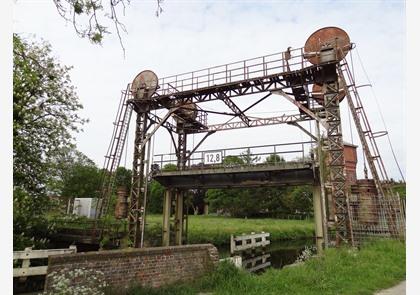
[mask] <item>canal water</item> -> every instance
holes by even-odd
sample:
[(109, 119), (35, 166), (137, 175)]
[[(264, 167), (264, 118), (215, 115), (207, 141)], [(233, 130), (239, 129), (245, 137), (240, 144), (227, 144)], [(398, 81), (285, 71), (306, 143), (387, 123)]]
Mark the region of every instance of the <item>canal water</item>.
[[(265, 253), (271, 254), (269, 260), (267, 260), (271, 262), (271, 267), (278, 269), (280, 269), (287, 265), (293, 264), (305, 248), (306, 247), (311, 247), (315, 245), (315, 240), (311, 238), (309, 239), (287, 240), (271, 242), (269, 246), (265, 248)], [(220, 259), (230, 257), (230, 249), (229, 245), (218, 247)]]

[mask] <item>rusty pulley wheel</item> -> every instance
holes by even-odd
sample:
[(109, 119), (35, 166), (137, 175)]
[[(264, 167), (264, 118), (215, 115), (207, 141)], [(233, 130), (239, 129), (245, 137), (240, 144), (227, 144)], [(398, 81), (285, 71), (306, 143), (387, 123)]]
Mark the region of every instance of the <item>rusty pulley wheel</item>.
[(351, 48), (351, 44), (350, 39), (347, 33), (343, 30), (337, 27), (324, 27), (312, 33), (305, 43), (304, 52), (309, 62), (315, 65), (322, 63), (322, 53), (327, 49), (332, 48), (336, 49), (334, 53), (335, 60), (339, 61), (343, 59)]
[(150, 70), (144, 70), (137, 75), (133, 81), (130, 89), (135, 99), (148, 99), (155, 92), (158, 87), (158, 78), (156, 74), (152, 71)]

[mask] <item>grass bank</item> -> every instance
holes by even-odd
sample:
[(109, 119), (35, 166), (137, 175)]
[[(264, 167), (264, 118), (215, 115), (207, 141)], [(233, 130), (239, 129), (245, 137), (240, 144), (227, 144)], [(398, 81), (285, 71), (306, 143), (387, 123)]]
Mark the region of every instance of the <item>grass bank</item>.
[(338, 294), (347, 295), (365, 295), (372, 294), (377, 290), (390, 287), (405, 279), (405, 244), (397, 241), (377, 241), (364, 246), (360, 251), (347, 249), (328, 249), (322, 258), (312, 258), (301, 265), (279, 270), (271, 269), (260, 275), (253, 275), (237, 269), (226, 263), (221, 263), (215, 271), (197, 281), (187, 284), (176, 285), (158, 289), (148, 289), (136, 287), (129, 290), (126, 294), (133, 295), (141, 295), (145, 294), (156, 295), (197, 294), (201, 292), (212, 292), (212, 294), (259, 294), (265, 294), (334, 295)]
[[(271, 241), (306, 238), (314, 236), (314, 225), (312, 220), (301, 220), (263, 219), (252, 219), (234, 218), (214, 216), (205, 216), (201, 215), (197, 216), (193, 215), (189, 217), (188, 228), (188, 243), (211, 243), (217, 246), (230, 244), (230, 234), (238, 234), (263, 231), (271, 233)], [(146, 233), (150, 239), (160, 239), (161, 233), (162, 215), (148, 215), (147, 218), (149, 233)]]

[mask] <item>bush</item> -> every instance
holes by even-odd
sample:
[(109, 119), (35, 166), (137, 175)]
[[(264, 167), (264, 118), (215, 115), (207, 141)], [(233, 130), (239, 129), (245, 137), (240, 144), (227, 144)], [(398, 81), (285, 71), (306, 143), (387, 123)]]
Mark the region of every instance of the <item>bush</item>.
[(84, 268), (70, 270), (66, 269), (62, 269), (56, 272), (55, 271), (48, 274), (48, 277), (51, 281), (50, 290), (42, 293), (44, 295), (101, 295), (105, 294), (105, 290), (107, 286), (103, 272), (94, 270), (88, 270)]

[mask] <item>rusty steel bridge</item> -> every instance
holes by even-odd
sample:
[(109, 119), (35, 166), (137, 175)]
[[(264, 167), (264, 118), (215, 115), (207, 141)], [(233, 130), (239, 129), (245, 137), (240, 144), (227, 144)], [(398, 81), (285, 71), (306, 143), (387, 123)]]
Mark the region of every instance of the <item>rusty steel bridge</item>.
[[(129, 123), (134, 113), (136, 122), (132, 171), (132, 186), (129, 194), (128, 219), (128, 236), (133, 247), (144, 247), (145, 215), (147, 203), (148, 181), (152, 177), (166, 187), (163, 216), (163, 245), (170, 245), (171, 230), (175, 232), (175, 244), (184, 244), (187, 224), (184, 200), (186, 190), (193, 188), (247, 187), (310, 184), (314, 187), (314, 207), (318, 250), (328, 245), (328, 226), (333, 223), (336, 244), (357, 242), (349, 209), (349, 189), (344, 171), (343, 141), (340, 110), (340, 102), (346, 97), (378, 196), (384, 198), (393, 195), (385, 168), (375, 141), (376, 133), (372, 131), (346, 57), (354, 47), (345, 31), (335, 27), (327, 27), (314, 32), (302, 47), (260, 57), (163, 78), (148, 70), (140, 72), (122, 93), (111, 142), (105, 160), (100, 201), (97, 210), (98, 219), (109, 210), (109, 200), (113, 189), (116, 169), (120, 162), (127, 136)], [(290, 150), (299, 154), (303, 151), (302, 158), (276, 163), (259, 163), (252, 165), (225, 165), (223, 160), (229, 151), (200, 151), (199, 148), (207, 138), (217, 132), (282, 124), (292, 125), (311, 137), (311, 142), (284, 144), (276, 145), (301, 146)], [(276, 95), (296, 105), (296, 113), (260, 118), (250, 117), (247, 113), (272, 95)], [(166, 155), (151, 155), (151, 139), (159, 128), (165, 128), (170, 135), (175, 152), (172, 160), (165, 159)], [(401, 235), (401, 229), (396, 223), (392, 206), (384, 207), (388, 232), (395, 237)], [(245, 108), (239, 108), (235, 100), (250, 94), (262, 95)], [(203, 139), (195, 145), (191, 151), (187, 150), (187, 138), (196, 133), (204, 134)], [(224, 103), (225, 110), (215, 111), (206, 108), (202, 103), (216, 100)], [(208, 116), (221, 115), (231, 116), (230, 120), (208, 125)], [(316, 132), (306, 130), (300, 123), (307, 121), (315, 122)], [(162, 171), (163, 166), (172, 161), (177, 171)], [(205, 154), (214, 156), (218, 161), (206, 163)], [(305, 155), (304, 144), (311, 144), (312, 152)], [(167, 110), (164, 116), (157, 116), (155, 110)], [(326, 167), (321, 160), (323, 152), (327, 152)], [(331, 220), (326, 215), (327, 209), (334, 213)], [(321, 129), (325, 130), (327, 137), (321, 138)], [(280, 154), (275, 149), (265, 154)], [(171, 123), (170, 118), (174, 118), (175, 123)]]

